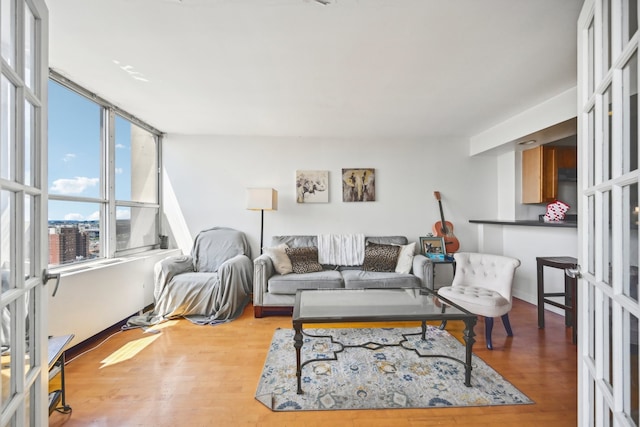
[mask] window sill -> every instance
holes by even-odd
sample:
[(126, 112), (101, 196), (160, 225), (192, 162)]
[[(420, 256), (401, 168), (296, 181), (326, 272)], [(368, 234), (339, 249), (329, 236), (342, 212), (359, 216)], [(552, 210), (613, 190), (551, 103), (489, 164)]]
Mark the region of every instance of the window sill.
[(56, 267), (52, 267), (49, 272), (53, 274), (59, 273), (62, 277), (90, 271), (92, 271), (143, 259), (161, 254), (168, 256), (181, 254), (181, 250), (177, 249), (154, 249), (148, 251), (137, 253), (133, 255), (121, 256), (114, 258), (105, 258), (73, 264)]

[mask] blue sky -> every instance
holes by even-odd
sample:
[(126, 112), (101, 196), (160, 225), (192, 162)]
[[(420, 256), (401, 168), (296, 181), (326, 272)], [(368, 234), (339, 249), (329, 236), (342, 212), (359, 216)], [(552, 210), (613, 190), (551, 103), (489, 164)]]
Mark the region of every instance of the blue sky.
[[(48, 148), (49, 152), (48, 183), (49, 193), (63, 195), (100, 198), (100, 175), (101, 151), (100, 142), (101, 134), (100, 106), (50, 80), (49, 85), (49, 122), (48, 126), (49, 141)], [(130, 138), (131, 126), (129, 122), (117, 116), (116, 123), (116, 199), (123, 200), (130, 199), (130, 179), (131, 175), (130, 164)], [(99, 205), (95, 203), (64, 202), (52, 201), (49, 205), (48, 220), (86, 220), (99, 219)], [(122, 218), (128, 217), (128, 210), (124, 209), (116, 214)]]

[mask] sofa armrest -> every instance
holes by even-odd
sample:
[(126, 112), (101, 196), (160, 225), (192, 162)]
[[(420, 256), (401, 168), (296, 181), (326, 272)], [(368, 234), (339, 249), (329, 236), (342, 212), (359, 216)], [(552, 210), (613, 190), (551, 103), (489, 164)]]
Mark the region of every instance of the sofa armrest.
[(433, 276), (434, 278), (434, 268), (433, 263), (430, 259), (425, 256), (421, 254), (416, 254), (418, 255), (414, 255), (413, 262), (412, 271), (414, 275), (420, 278), (422, 287), (425, 287), (434, 290)]
[(154, 266), (154, 297), (156, 302), (165, 286), (169, 283), (174, 276), (188, 272), (193, 272), (194, 270), (192, 257), (188, 255), (183, 255), (179, 256), (171, 256), (157, 262)]
[(263, 294), (268, 291), (268, 279), (276, 273), (271, 258), (265, 254), (261, 255), (253, 261), (254, 270), (253, 289), (253, 303), (254, 307), (263, 305)]

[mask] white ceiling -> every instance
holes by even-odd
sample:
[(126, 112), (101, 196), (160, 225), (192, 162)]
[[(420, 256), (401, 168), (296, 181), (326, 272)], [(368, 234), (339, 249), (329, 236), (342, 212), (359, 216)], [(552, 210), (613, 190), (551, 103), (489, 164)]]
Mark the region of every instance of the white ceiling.
[(50, 11), (50, 67), (164, 132), (190, 134), (345, 137), (378, 137), (473, 136), (576, 85), (576, 22), (583, 0), (329, 0), (327, 6), (313, 0), (46, 0)]

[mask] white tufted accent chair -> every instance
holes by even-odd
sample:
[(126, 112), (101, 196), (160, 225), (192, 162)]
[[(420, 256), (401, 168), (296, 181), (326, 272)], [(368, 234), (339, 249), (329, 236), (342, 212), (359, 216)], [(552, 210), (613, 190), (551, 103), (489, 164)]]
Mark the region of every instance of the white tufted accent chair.
[(508, 336), (513, 336), (508, 314), (512, 306), (512, 288), (515, 271), (520, 265), (520, 260), (505, 256), (476, 253), (455, 253), (454, 257), (456, 264), (455, 274), (451, 286), (443, 287), (437, 291), (440, 295), (474, 314), (485, 317), (485, 333), (488, 350), (493, 348), (491, 337), (494, 317), (501, 317)]

